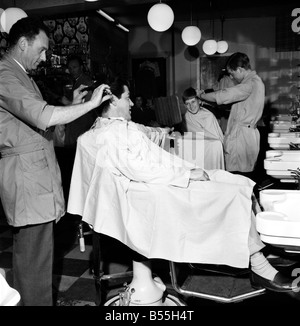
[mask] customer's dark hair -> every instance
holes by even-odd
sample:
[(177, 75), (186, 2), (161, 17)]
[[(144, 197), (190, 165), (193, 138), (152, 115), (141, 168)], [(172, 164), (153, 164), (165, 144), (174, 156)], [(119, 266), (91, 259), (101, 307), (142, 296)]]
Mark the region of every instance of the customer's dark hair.
[[(122, 78), (117, 77), (111, 84), (110, 87), (111, 93), (117, 97), (119, 100), (124, 92), (124, 86), (127, 86), (129, 89), (129, 84), (127, 80)], [(99, 116), (101, 116), (108, 111), (111, 100), (108, 100), (104, 102), (96, 109), (98, 117)]]
[(251, 69), (250, 61), (248, 56), (245, 54), (240, 52), (236, 52), (230, 56), (226, 64), (226, 68), (234, 71), (237, 70), (238, 67), (241, 67), (247, 70)]
[(191, 98), (196, 97), (197, 97), (197, 94), (195, 89), (191, 87), (188, 88), (183, 92), (182, 97), (183, 102), (185, 103), (185, 101)]
[(25, 17), (20, 19), (14, 24), (13, 24), (9, 32), (8, 38), (9, 46), (12, 47), (16, 45), (18, 41), (21, 37), (25, 37), (29, 42), (34, 40), (36, 36), (41, 32), (39, 31), (44, 31), (48, 37), (49, 35), (48, 29), (46, 26), (38, 17)]
[(110, 87), (110, 91), (111, 89), (112, 94), (119, 98), (121, 98), (121, 96), (124, 92), (124, 86), (127, 86), (129, 89), (129, 84), (127, 80), (119, 77), (118, 77), (111, 83)]

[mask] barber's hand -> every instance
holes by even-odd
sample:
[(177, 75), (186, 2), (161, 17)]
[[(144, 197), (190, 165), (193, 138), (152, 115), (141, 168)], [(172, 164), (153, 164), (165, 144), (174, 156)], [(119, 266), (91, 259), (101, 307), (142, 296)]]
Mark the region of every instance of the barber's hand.
[(84, 98), (88, 93), (88, 91), (83, 91), (81, 90), (87, 87), (86, 85), (80, 85), (78, 88), (73, 91), (73, 99), (72, 104), (79, 104), (83, 102), (84, 102)]
[(163, 133), (170, 134), (173, 132), (174, 128), (174, 127), (169, 128), (171, 127), (164, 127), (166, 128), (162, 128)]
[(103, 102), (112, 98), (112, 94), (108, 85), (104, 84), (102, 84), (96, 88), (93, 92), (92, 96), (90, 100), (93, 104), (94, 108), (98, 107)]
[(197, 181), (208, 181), (210, 180), (208, 175), (204, 170), (200, 168), (196, 168), (196, 169), (191, 170), (190, 176), (190, 180)]
[(196, 93), (199, 98), (200, 98), (201, 94), (204, 94), (206, 92), (204, 90), (200, 89), (196, 89)]

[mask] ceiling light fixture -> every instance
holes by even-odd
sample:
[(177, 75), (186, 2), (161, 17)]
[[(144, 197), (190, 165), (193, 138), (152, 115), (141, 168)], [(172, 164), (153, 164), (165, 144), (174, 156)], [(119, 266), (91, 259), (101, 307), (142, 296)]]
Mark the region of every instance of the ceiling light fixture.
[(197, 44), (200, 41), (201, 37), (201, 33), (200, 29), (196, 26), (193, 26), (192, 21), (192, 4), (191, 7), (191, 25), (184, 28), (181, 35), (182, 39), (185, 44), (189, 46), (193, 46)]
[(193, 46), (197, 44), (200, 41), (201, 37), (201, 33), (200, 29), (196, 26), (186, 26), (182, 32), (182, 39), (185, 44), (189, 46)]
[(216, 53), (217, 49), (217, 43), (214, 39), (214, 22), (212, 6), (212, 1), (210, 2), (211, 14), (211, 20), (210, 22), (212, 26), (212, 38), (205, 41), (203, 44), (202, 48), (205, 54), (210, 55), (212, 55)]
[(0, 29), (8, 34), (11, 28), (16, 22), (22, 18), (27, 17), (27, 14), (23, 10), (19, 8), (11, 7), (12, 8), (8, 8), (1, 13), (0, 20)]
[(129, 32), (129, 29), (128, 29), (122, 25), (118, 22), (116, 22), (116, 20), (103, 11), (101, 10), (97, 10), (98, 15), (99, 14), (105, 18), (109, 21), (111, 22), (115, 22), (115, 24), (116, 26), (124, 31)]
[(4, 32), (4, 29), (2, 28), (1, 21), (1, 16), (4, 11), (4, 9), (0, 8), (0, 32)]
[(228, 49), (228, 47), (229, 47), (227, 42), (223, 39), (223, 24), (225, 20), (224, 16), (222, 16), (221, 19), (221, 40), (217, 42), (217, 52), (221, 54), (225, 53)]
[(208, 55), (212, 55), (216, 53), (217, 49), (217, 42), (213, 39), (208, 39), (210, 40), (206, 40), (203, 44), (203, 49), (204, 53)]
[(152, 29), (156, 31), (161, 32), (168, 30), (172, 25), (174, 21), (174, 13), (171, 7), (166, 4), (162, 3), (157, 4), (153, 5), (148, 12), (147, 19), (149, 24)]
[(108, 14), (101, 10), (97, 10), (98, 15), (99, 14), (108, 20), (112, 22), (116, 21), (115, 20), (115, 19), (108, 15)]
[(129, 32), (129, 29), (128, 29), (119, 23), (117, 24), (116, 25), (116, 26), (123, 30), (127, 32)]

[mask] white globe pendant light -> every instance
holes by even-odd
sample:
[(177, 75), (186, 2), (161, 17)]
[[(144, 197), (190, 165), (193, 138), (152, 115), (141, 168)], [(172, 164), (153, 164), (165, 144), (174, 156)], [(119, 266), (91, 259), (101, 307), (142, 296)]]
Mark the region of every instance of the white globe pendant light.
[(218, 41), (217, 44), (217, 52), (221, 54), (225, 53), (228, 49), (228, 43), (226, 41), (222, 40), (220, 41)]
[(216, 53), (217, 49), (217, 42), (213, 39), (208, 39), (210, 40), (206, 40), (203, 44), (203, 47), (202, 48), (205, 54), (210, 55), (212, 55)]
[(4, 32), (4, 29), (2, 28), (1, 21), (1, 16), (4, 11), (4, 9), (0, 8), (0, 32)]
[(159, 3), (152, 6), (149, 11), (147, 17), (148, 22), (151, 28), (156, 31), (161, 32), (168, 30), (172, 25), (174, 21), (174, 14), (172, 8), (166, 4), (163, 3)]
[(217, 52), (221, 54), (225, 53), (228, 49), (228, 47), (229, 47), (227, 42), (223, 39), (223, 27), (225, 19), (224, 16), (221, 16), (221, 40), (217, 42)]
[(27, 14), (22, 10), (23, 9), (11, 7), (13, 8), (8, 8), (1, 14), (0, 21), (1, 26), (4, 31), (4, 32), (9, 33), (9, 32), (11, 28), (16, 22), (22, 18), (27, 17)]
[(181, 36), (184, 43), (189, 46), (193, 46), (197, 44), (200, 41), (201, 37), (201, 33), (200, 29), (196, 26), (188, 26), (183, 29)]

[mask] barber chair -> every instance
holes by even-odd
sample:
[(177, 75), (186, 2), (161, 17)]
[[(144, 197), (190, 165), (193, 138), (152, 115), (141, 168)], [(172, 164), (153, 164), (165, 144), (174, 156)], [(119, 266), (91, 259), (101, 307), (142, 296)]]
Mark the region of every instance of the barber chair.
[(256, 215), (257, 230), (260, 234), (262, 241), (271, 245), (282, 249), (288, 253), (300, 253), (300, 216), (299, 212), (300, 194), (300, 190), (265, 189), (260, 192), (260, 203), (264, 210)]
[[(105, 274), (105, 268), (102, 261), (103, 255), (102, 244), (103, 235), (92, 230), (83, 233), (83, 224), (80, 222), (78, 232), (80, 249), (83, 253), (85, 246), (85, 242), (84, 237), (88, 235), (92, 235), (93, 251), (93, 273), (95, 282), (96, 298), (96, 305), (115, 306), (181, 306), (185, 305), (181, 300), (167, 293), (166, 287), (160, 278), (152, 275), (151, 264), (150, 260), (135, 252), (128, 248), (128, 254), (129, 258), (132, 258), (132, 270), (111, 274)], [(123, 288), (120, 290), (118, 295), (111, 298), (107, 298), (108, 288), (109, 281), (119, 287), (122, 283)]]
[(255, 289), (251, 286), (249, 277), (250, 269), (240, 269), (222, 265), (198, 264), (187, 263), (189, 264), (176, 263), (169, 261), (172, 285), (176, 292), (186, 297), (192, 297), (214, 301), (220, 303), (231, 303), (243, 301), (265, 293), (265, 289)]
[[(82, 225), (79, 225), (79, 232), (82, 238), (86, 235), (92, 235), (93, 239), (93, 271), (95, 283), (97, 305), (114, 306), (182, 306), (186, 305), (183, 299), (192, 297), (210, 300), (221, 303), (230, 303), (239, 302), (265, 293), (265, 289), (255, 289), (251, 287), (249, 276), (250, 269), (241, 269), (223, 265), (198, 264), (169, 262), (169, 270), (172, 287), (178, 295), (178, 297), (169, 294), (164, 283), (159, 277), (152, 274), (151, 265), (151, 260), (148, 259), (129, 249), (130, 254), (133, 261), (131, 270), (125, 272), (110, 274), (105, 274), (102, 262), (103, 252), (101, 240), (102, 235), (92, 230), (86, 232), (82, 232)], [(118, 295), (111, 298), (107, 298), (108, 288), (108, 282), (112, 282), (118, 285), (118, 287), (123, 286)], [(81, 243), (80, 251), (84, 248)]]
[[(94, 276), (97, 298), (96, 305), (116, 305), (145, 306), (164, 306), (185, 305), (181, 300), (167, 293), (166, 287), (158, 277), (153, 277), (150, 262), (147, 258), (139, 255), (139, 253), (132, 252), (133, 270), (125, 273), (109, 275), (104, 274), (103, 265), (101, 268), (101, 262), (104, 251), (101, 244), (102, 233), (93, 232)], [(195, 297), (208, 299), (223, 303), (237, 302), (264, 293), (264, 289), (257, 290), (252, 288), (247, 274), (248, 270), (231, 269), (226, 266), (211, 266), (195, 264), (185, 264), (170, 262), (169, 264), (171, 280), (175, 291), (179, 294), (185, 297)], [(124, 281), (124, 277), (130, 282), (124, 285), (124, 289), (116, 296), (107, 301), (106, 294), (107, 286), (104, 281), (113, 280), (120, 280)], [(213, 278), (208, 279), (200, 277), (203, 271), (208, 272), (213, 272), (215, 277), (219, 279), (214, 288), (214, 293), (209, 293), (204, 288), (204, 283), (212, 283)], [(228, 289), (223, 291), (220, 287), (226, 280), (229, 280)], [(241, 280), (241, 283), (237, 283), (236, 279)], [(106, 230), (99, 227), (98, 230)], [(224, 277), (220, 281), (220, 276)], [(138, 212), (134, 215), (138, 216)], [(182, 277), (185, 273), (185, 278)]]

